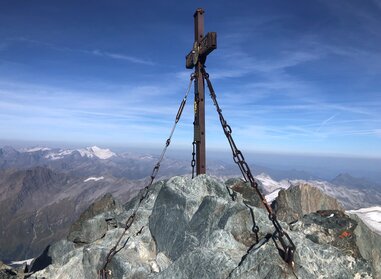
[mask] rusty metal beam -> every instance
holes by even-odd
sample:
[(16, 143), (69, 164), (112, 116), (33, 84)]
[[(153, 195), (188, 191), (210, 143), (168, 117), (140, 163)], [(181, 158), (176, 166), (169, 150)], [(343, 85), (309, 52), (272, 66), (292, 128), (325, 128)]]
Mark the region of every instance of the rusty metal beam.
[[(205, 135), (205, 89), (203, 76), (201, 70), (202, 64), (199, 58), (195, 68), (196, 79), (195, 82), (195, 111), (197, 123), (196, 122), (195, 133), (196, 149), (196, 171), (197, 175), (204, 174), (206, 173), (206, 158)], [(203, 36), (204, 29), (204, 11), (201, 9), (197, 9), (194, 15), (195, 35), (195, 41), (199, 47), (204, 35)]]
[(195, 39), (192, 51), (189, 52), (186, 57), (186, 68), (191, 69), (195, 68), (195, 92), (194, 111), (195, 115), (194, 122), (194, 140), (196, 147), (196, 173), (197, 175), (206, 173), (206, 151), (205, 118), (205, 89), (204, 78), (201, 71), (208, 55), (210, 53), (217, 47), (217, 36), (216, 32), (211, 32), (204, 36), (204, 10), (199, 8), (196, 11), (194, 15), (194, 37)]

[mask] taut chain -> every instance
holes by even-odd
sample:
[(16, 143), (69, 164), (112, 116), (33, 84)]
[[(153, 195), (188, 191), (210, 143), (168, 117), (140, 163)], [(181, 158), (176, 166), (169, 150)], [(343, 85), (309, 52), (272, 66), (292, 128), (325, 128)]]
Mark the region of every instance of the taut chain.
[[(217, 98), (211, 82), (209, 78), (209, 74), (206, 72), (204, 67), (202, 67), (201, 70), (203, 76), (207, 83), (208, 88), (212, 99), (218, 113), (221, 125), (230, 145), (233, 157), (234, 162), (238, 165), (244, 178), (245, 182), (249, 182), (251, 186), (255, 189), (259, 197), (269, 214), (269, 218), (273, 224), (275, 228), (275, 232), (272, 237), (277, 247), (280, 252), (283, 259), (292, 266), (294, 265), (294, 253), (296, 248), (294, 244), (289, 236), (283, 229), (277, 219), (276, 215), (259, 189), (258, 184), (254, 178), (248, 165), (246, 162), (242, 153), (237, 147), (232, 137), (232, 130), (223, 116), (222, 111), (217, 101)], [(276, 242), (279, 241), (280, 245)]]
[[(102, 268), (98, 273), (100, 279), (107, 279), (111, 277), (111, 271), (107, 268), (112, 259), (119, 251), (125, 247), (129, 239), (129, 237), (119, 249), (118, 247), (123, 237), (127, 232), (132, 225), (135, 220), (136, 215), (139, 208), (143, 201), (147, 198), (149, 189), (155, 179), (160, 167), (160, 165), (163, 159), (167, 149), (171, 142), (171, 139), (173, 135), (177, 125), (180, 119), (187, 100), (187, 98), (191, 88), (192, 82), (195, 79), (194, 74), (192, 74), (190, 78), (190, 82), (187, 90), (178, 110), (173, 127), (172, 128), (169, 136), (165, 143), (165, 145), (157, 162), (153, 169), (151, 174), (149, 183), (145, 187), (137, 205), (136, 206), (133, 212), (129, 217), (126, 222), (124, 230), (114, 246), (112, 247), (107, 255), (106, 260)], [(135, 234), (137, 235), (142, 232), (143, 227)]]

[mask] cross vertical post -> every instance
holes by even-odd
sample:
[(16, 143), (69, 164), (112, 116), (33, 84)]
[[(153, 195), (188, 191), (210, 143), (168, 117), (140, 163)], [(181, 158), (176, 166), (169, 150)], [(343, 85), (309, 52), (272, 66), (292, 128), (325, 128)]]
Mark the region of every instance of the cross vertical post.
[(204, 36), (204, 10), (199, 8), (196, 11), (194, 15), (194, 23), (195, 39), (193, 49), (186, 57), (186, 68), (190, 69), (195, 68), (195, 92), (194, 111), (195, 115), (194, 120), (194, 141), (196, 145), (196, 173), (197, 175), (206, 173), (206, 160), (205, 127), (205, 87), (204, 80), (201, 69), (204, 67), (207, 55), (215, 49), (217, 45), (216, 42), (216, 32), (211, 32)]
[[(194, 135), (194, 139), (196, 143), (196, 171), (197, 175), (206, 173), (206, 154), (205, 131), (205, 91), (204, 80), (201, 71), (202, 64), (199, 58), (195, 67), (196, 81), (195, 88), (195, 118)], [(203, 37), (204, 29), (204, 11), (201, 9), (197, 9), (194, 15), (195, 33), (195, 41), (199, 46)]]

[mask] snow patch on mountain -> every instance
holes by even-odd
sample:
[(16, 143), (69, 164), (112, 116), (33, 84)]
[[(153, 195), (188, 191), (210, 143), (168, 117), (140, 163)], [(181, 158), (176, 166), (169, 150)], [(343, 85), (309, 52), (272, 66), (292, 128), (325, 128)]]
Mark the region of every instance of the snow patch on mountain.
[(268, 203), (270, 203), (274, 201), (278, 196), (278, 192), (279, 193), (281, 189), (278, 189), (274, 191), (269, 194), (265, 195), (265, 197)]
[(90, 177), (84, 180), (84, 182), (95, 181), (103, 180), (105, 178), (102, 176), (98, 177)]
[(53, 160), (63, 159), (64, 157), (72, 154), (75, 150), (60, 150), (57, 152), (52, 152), (46, 155), (45, 158)]
[(261, 185), (263, 190), (267, 201), (268, 202), (270, 203), (276, 199), (280, 190), (284, 189), (288, 189), (291, 185), (290, 181), (286, 180), (277, 181), (273, 180), (270, 176), (264, 173), (262, 173), (254, 177), (261, 183)]
[(114, 156), (116, 156), (116, 154), (109, 149), (103, 149), (96, 146), (91, 146), (93, 147), (88, 147), (84, 149), (79, 149), (76, 151), (80, 152), (81, 156), (83, 157), (87, 157), (91, 158), (93, 157), (97, 157), (100, 159), (108, 159)]
[(255, 176), (255, 178), (261, 182), (263, 188), (266, 193), (271, 193), (277, 190), (284, 189), (286, 189), (290, 187), (290, 182), (286, 180), (277, 181), (273, 180), (270, 176), (264, 173), (260, 173), (262, 174)]
[(31, 148), (23, 149), (22, 152), (33, 153), (31, 152), (43, 151), (47, 151), (51, 150), (51, 148), (43, 147), (35, 147)]
[(93, 147), (86, 147), (86, 148), (71, 150), (73, 149), (64, 150), (62, 149), (57, 152), (52, 152), (46, 155), (45, 158), (53, 160), (63, 159), (66, 156), (70, 155), (74, 152), (79, 152), (82, 157), (94, 158), (95, 157), (101, 159), (108, 159), (114, 156), (116, 156), (116, 154), (109, 149), (103, 149), (96, 146), (91, 146)]
[(345, 211), (350, 214), (355, 214), (361, 219), (371, 228), (377, 233), (381, 235), (381, 206), (373, 206), (375, 207), (364, 208), (353, 210)]
[(25, 262), (25, 264), (30, 265), (34, 259), (35, 258), (30, 258), (32, 259), (28, 259), (19, 261), (13, 261), (9, 264), (14, 266), (23, 265)]

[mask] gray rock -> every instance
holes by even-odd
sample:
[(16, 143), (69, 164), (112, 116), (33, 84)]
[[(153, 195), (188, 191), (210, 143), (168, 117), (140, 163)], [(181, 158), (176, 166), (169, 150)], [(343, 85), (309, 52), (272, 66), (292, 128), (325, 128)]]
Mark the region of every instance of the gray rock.
[(314, 242), (319, 244), (328, 245), (335, 247), (347, 254), (357, 258), (362, 258), (356, 243), (356, 236), (354, 232), (358, 224), (358, 222), (348, 217), (344, 212), (336, 210), (327, 210), (325, 211), (320, 211), (306, 215), (299, 221), (290, 225), (291, 230), (301, 232), (309, 239)]
[(172, 262), (164, 253), (160, 252), (159, 252), (156, 257), (157, 270), (155, 270), (155, 272), (159, 272), (168, 268), (172, 263)]
[[(226, 186), (234, 192), (234, 193), (238, 193), (242, 195), (243, 199), (245, 200), (248, 205), (252, 206), (265, 208), (255, 189), (247, 182), (245, 182), (241, 179), (231, 178), (233, 179), (230, 179), (225, 182)], [(257, 181), (259, 189), (262, 194), (264, 194), (261, 183)]]
[[(238, 193), (234, 202), (225, 185), (216, 179), (203, 175), (192, 180), (185, 177), (175, 177), (165, 182), (157, 183), (150, 189), (147, 199), (143, 201), (129, 230), (124, 234), (123, 225), (139, 201), (139, 197), (126, 204), (119, 213), (115, 213), (117, 228), (107, 226), (103, 237), (81, 246), (64, 242), (53, 245), (49, 254), (53, 262), (44, 269), (35, 273), (31, 278), (35, 279), (50, 278), (54, 279), (79, 278), (97, 278), (99, 270), (104, 266), (106, 255), (122, 235), (119, 251), (112, 259), (107, 268), (107, 272), (114, 278), (260, 278), (351, 278), (373, 278), (371, 267), (381, 263), (375, 257), (373, 264), (369, 259), (374, 256), (364, 244), (359, 244), (358, 234), (367, 237), (367, 231), (357, 232), (356, 222), (338, 211), (311, 213), (292, 225), (280, 222), (296, 245), (295, 264), (294, 270), (284, 262), (271, 237), (274, 230), (273, 224), (269, 221), (267, 212), (262, 208), (248, 206), (242, 194)], [(83, 221), (82, 233), (92, 226), (90, 222), (106, 214), (100, 213)], [(313, 199), (301, 189), (302, 194), (286, 196), (288, 198)], [(259, 228), (258, 241), (253, 231), (254, 221)], [(340, 235), (345, 231), (350, 232), (350, 238), (347, 234), (341, 240)], [(323, 205), (326, 201), (315, 201), (315, 205)], [(307, 201), (295, 200), (300, 206)], [(379, 244), (376, 239), (371, 245)], [(316, 198), (326, 198), (317, 194)], [(316, 192), (309, 189), (309, 194)], [(56, 257), (63, 257), (61, 262)], [(361, 249), (356, 245), (364, 245)]]
[(166, 269), (158, 274), (152, 275), (147, 278), (154, 279), (167, 279), (190, 278), (201, 278), (205, 279), (220, 278), (226, 278), (229, 274), (230, 270), (235, 267), (236, 263), (229, 257), (229, 255), (222, 250), (217, 250), (205, 248), (198, 248), (194, 250), (184, 254), (176, 261)]
[(340, 203), (336, 199), (331, 197), (327, 195), (317, 188), (312, 186), (308, 184), (299, 184), (289, 188), (289, 189), (280, 191), (277, 198), (272, 205), (274, 209), (279, 220), (289, 223), (300, 219), (303, 215), (321, 210), (339, 210), (344, 211), (344, 209)]
[(225, 231), (231, 234), (235, 240), (245, 246), (245, 251), (257, 241), (257, 236), (253, 231), (254, 225), (258, 226), (259, 231), (258, 234), (258, 238), (262, 238), (268, 233), (273, 231), (273, 227), (269, 220), (267, 216), (268, 216), (262, 208), (250, 207), (245, 205), (241, 203), (231, 203), (231, 206), (225, 210), (219, 221), (218, 226)]
[(13, 279), (24, 278), (20, 276), (18, 276), (18, 272), (16, 270), (0, 261), (0, 279)]
[(350, 278), (372, 278), (369, 265), (364, 261), (359, 261), (352, 257), (344, 254), (339, 250), (327, 245), (318, 245), (300, 235), (291, 232), (290, 235), (297, 247), (295, 258), (295, 267), (293, 268), (285, 263), (280, 257), (271, 239), (260, 246), (253, 249), (236, 269), (234, 269), (228, 278), (233, 279), (256, 278), (335, 278), (339, 279)]
[(358, 225), (354, 231), (356, 238), (356, 244), (360, 252), (362, 257), (371, 263), (374, 276), (375, 279), (381, 279), (381, 236), (377, 234), (367, 227), (361, 219), (356, 215), (351, 215), (349, 216), (357, 221)]
[[(186, 210), (186, 198), (169, 187), (163, 187), (158, 196), (154, 208), (150, 217), (149, 228), (157, 244), (157, 248), (158, 252), (162, 252), (167, 255), (171, 260), (176, 259), (180, 256), (181, 252), (180, 248), (185, 239), (185, 233), (189, 222), (189, 218), (185, 212)], [(172, 230), (173, 226), (177, 228), (175, 231)]]
[(48, 253), (52, 260), (53, 265), (54, 264), (63, 265), (67, 263), (73, 255), (73, 253), (76, 248), (74, 243), (66, 240), (67, 239), (63, 239), (51, 245)]
[(94, 241), (103, 237), (108, 229), (108, 225), (113, 218), (112, 212), (116, 210), (121, 209), (121, 205), (110, 195), (112, 194), (107, 194), (99, 200), (95, 202), (86, 210), (82, 213), (80, 217), (71, 227), (68, 236), (68, 240), (76, 243), (83, 244), (88, 244)]
[(41, 270), (52, 264), (55, 265), (63, 265), (69, 262), (71, 258), (75, 255), (76, 251), (75, 250), (76, 248), (74, 243), (64, 239), (46, 247), (42, 254), (33, 261), (30, 266), (29, 271), (34, 272)]
[[(176, 260), (188, 246), (197, 246), (204, 232), (199, 230), (202, 228), (208, 231), (208, 226), (213, 226), (212, 222), (216, 220), (215, 214), (222, 214), (223, 208), (217, 208), (218, 200), (211, 198), (202, 199), (212, 194), (215, 198), (220, 197), (229, 200), (229, 196), (224, 186), (205, 176), (199, 176), (193, 180), (183, 177), (176, 177), (168, 181), (165, 186), (161, 189), (158, 195), (149, 220), (149, 227), (153, 237), (156, 242), (158, 252), (162, 252), (172, 260)], [(200, 188), (200, 180), (205, 187)], [(222, 199), (221, 198), (220, 203), (224, 203)]]

